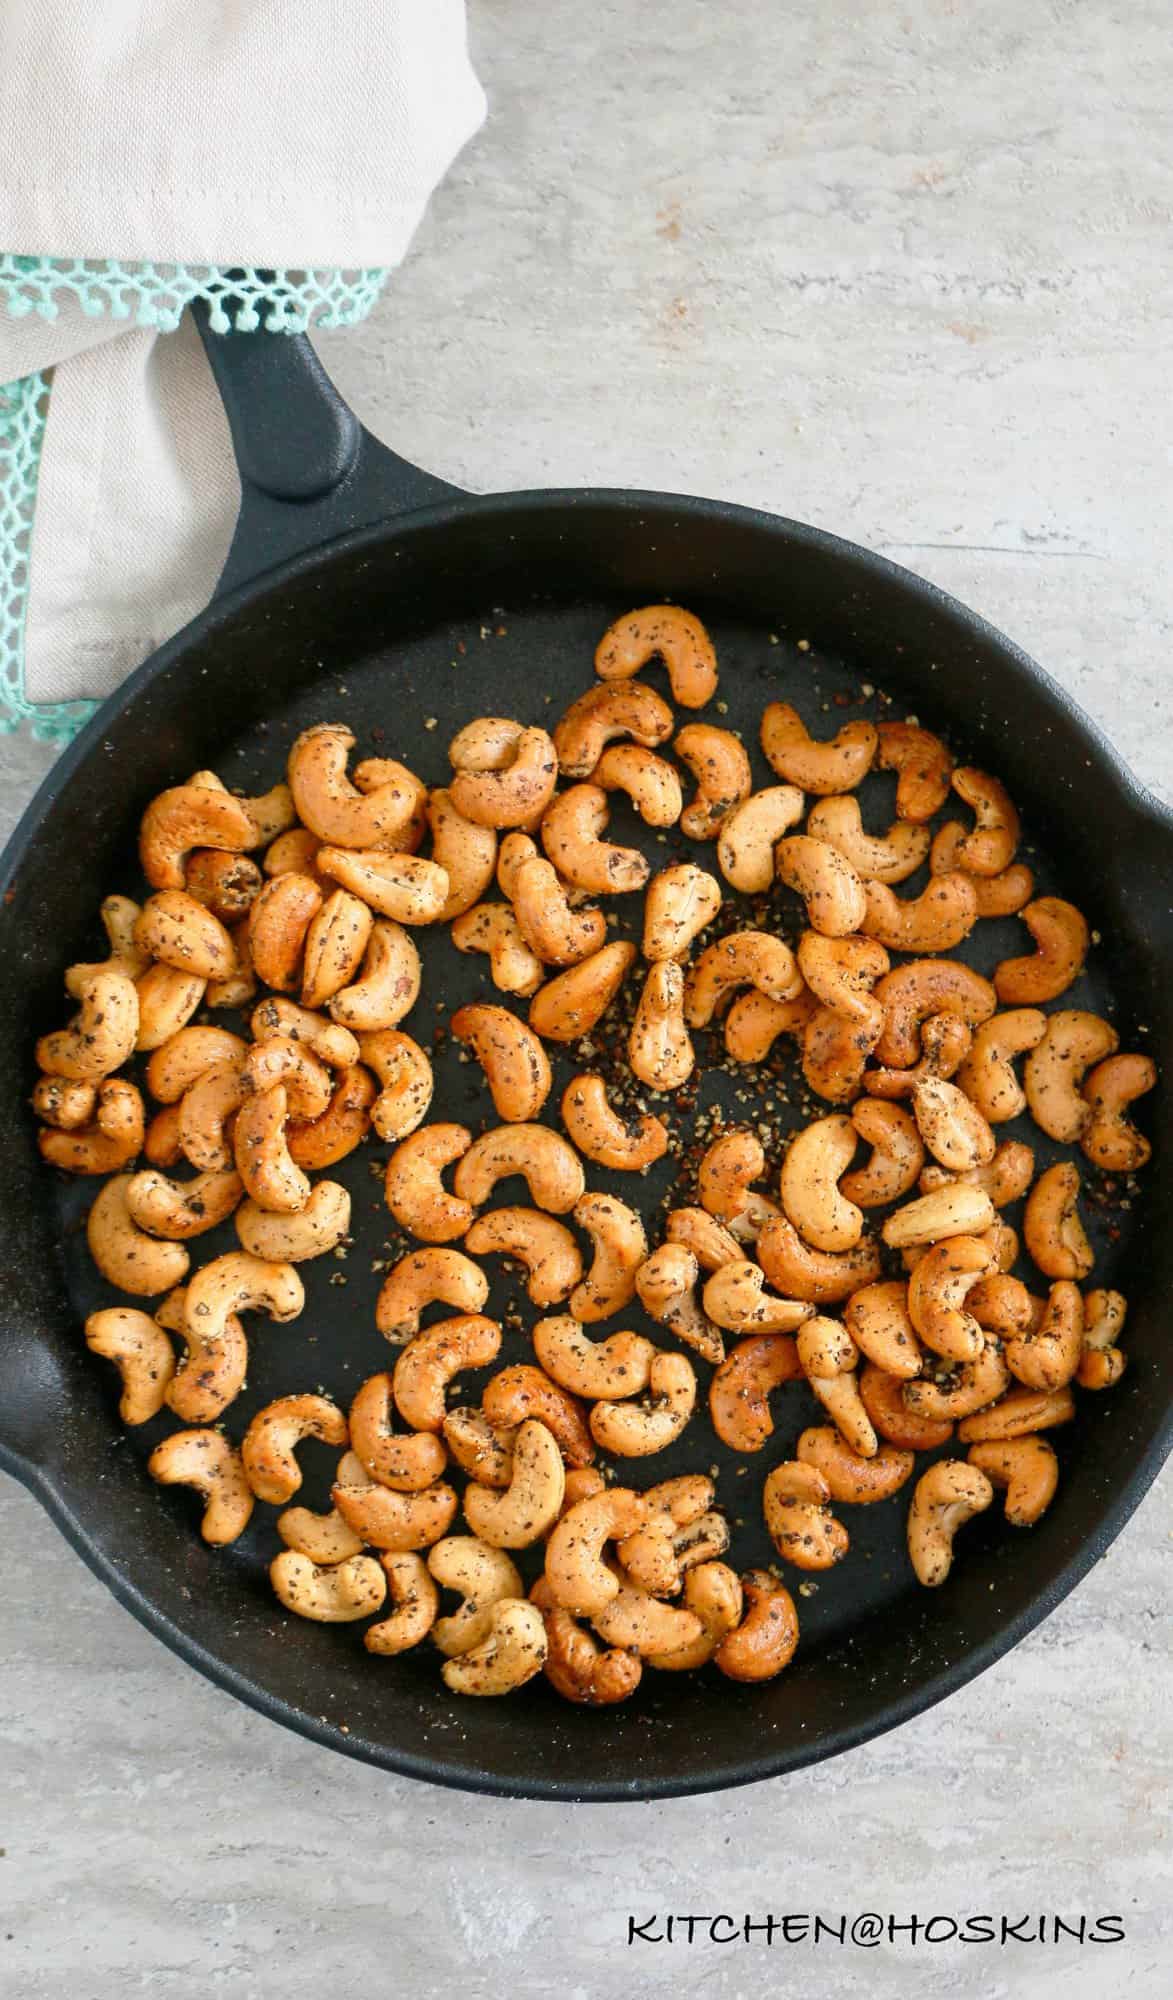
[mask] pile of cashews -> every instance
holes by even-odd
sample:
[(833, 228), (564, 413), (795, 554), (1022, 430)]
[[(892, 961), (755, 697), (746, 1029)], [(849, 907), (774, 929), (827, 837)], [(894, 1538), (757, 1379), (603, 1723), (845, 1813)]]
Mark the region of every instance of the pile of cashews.
[[(272, 1586), (289, 1611), (315, 1621), (364, 1621), (367, 1650), (393, 1656), (431, 1636), (453, 1692), (502, 1695), (541, 1672), (570, 1701), (605, 1705), (630, 1697), (644, 1672), (715, 1665), (734, 1681), (765, 1681), (786, 1667), (799, 1640), (796, 1608), (778, 1570), (735, 1571), (713, 1477), (694, 1471), (638, 1491), (595, 1462), (649, 1459), (683, 1436), (697, 1406), (699, 1357), (716, 1435), (737, 1454), (759, 1453), (773, 1434), (772, 1391), (805, 1380), (826, 1414), (765, 1477), (761, 1507), (780, 1562), (810, 1572), (843, 1560), (850, 1535), (833, 1509), (884, 1502), (955, 1435), (967, 1454), (934, 1459), (916, 1482), (907, 1521), (911, 1570), (929, 1587), (948, 1576), (956, 1531), (1003, 1490), (1010, 1524), (1035, 1523), (1056, 1492), (1058, 1461), (1043, 1433), (1074, 1415), (1073, 1385), (1102, 1391), (1122, 1375), (1123, 1295), (1086, 1287), (1094, 1257), (1079, 1215), (1080, 1167), (1069, 1158), (1036, 1175), (1033, 1148), (996, 1130), (1027, 1110), (1040, 1130), (1112, 1176), (1142, 1168), (1150, 1148), (1127, 1114), (1156, 1073), (1094, 1012), (1048, 1008), (1081, 972), (1090, 931), (1073, 904), (1035, 894), (1010, 797), (914, 721), (851, 721), (820, 742), (786, 702), (766, 707), (760, 742), (779, 783), (755, 793), (744, 745), (732, 730), (690, 720), (635, 675), (660, 662), (677, 706), (702, 709), (718, 688), (716, 652), (697, 617), (663, 604), (621, 617), (596, 649), (597, 681), (548, 732), (497, 716), (473, 719), (450, 743), (451, 781), (434, 790), (390, 758), (350, 763), (354, 735), (341, 723), (309, 727), (290, 749), (286, 781), (259, 798), (234, 795), (208, 770), (157, 796), (143, 816), (139, 851), (150, 894), (102, 904), (110, 956), (67, 970), (76, 1019), (37, 1043), (39, 1148), (53, 1167), (104, 1179), (88, 1217), (87, 1245), (103, 1278), (133, 1300), (89, 1315), (87, 1345), (118, 1368), (128, 1426), (171, 1412), (179, 1423), (149, 1457), (154, 1479), (195, 1489), (208, 1543), (234, 1542), (260, 1503), (279, 1510)], [(644, 961), (626, 1046), (630, 1072), (650, 1093), (677, 1093), (697, 1068), (694, 1031), (722, 1035), (725, 1061), (753, 1066), (791, 1037), (807, 1089), (833, 1107), (790, 1138), (773, 1198), (757, 1132), (726, 1128), (703, 1154), (693, 1205), (672, 1208), (654, 1248), (637, 1207), (588, 1187), (583, 1161), (638, 1176), (670, 1150), (663, 1118), (618, 1110), (596, 1070), (576, 1073), (560, 1097), (561, 1130), (540, 1121), (554, 1084), (547, 1045), (572, 1048), (595, 1028)], [(233, 1443), (223, 1421), (247, 1377), (249, 1312), (290, 1322), (305, 1305), (298, 1265), (348, 1242), (351, 1199), (326, 1170), (373, 1133), (386, 1144), (385, 1205), (415, 1245), (387, 1273), (375, 1317), (398, 1356), (342, 1409), (318, 1392), (279, 1397)], [(400, 1025), (421, 994), (414, 927), (438, 924), (485, 965), (501, 1000), (460, 1006), (448, 1026), (481, 1069), (499, 1123), (482, 1132), (430, 1119), (430, 1056)], [(449, 1406), (454, 1378), (494, 1368), (502, 1341), (481, 1259), (519, 1264), (533, 1307), (532, 1360), (491, 1372), (476, 1406)], [(716, 873), (689, 862), (652, 872), (643, 853), (604, 838), (611, 792), (625, 792), (647, 826), (715, 844)], [(984, 977), (949, 955), (983, 918), (1020, 915), (1035, 946)], [(735, 894), (760, 899), (782, 883), (803, 907), (793, 944), (772, 930), (740, 927), (699, 943)], [(339, 1451), (328, 1513), (296, 1504), (304, 1439)], [(853, 792), (873, 766), (896, 774), (896, 819), (883, 833), (866, 830)], [(644, 892), (642, 945), (612, 938), (597, 899)], [(240, 1247), (191, 1269), (191, 1243), (232, 1216)], [(1000, 1211), (1023, 1198), (1022, 1234), (1045, 1295), (1011, 1274), (1020, 1242)], [(674, 1348), (626, 1328), (590, 1335), (637, 1301)], [(528, 1591), (513, 1555), (541, 1545), (543, 1572)], [(527, 1204), (493, 1205), (499, 1181), (524, 1180)], [(928, 861), (929, 887), (902, 899), (895, 888)], [(928, 827), (953, 793), (972, 816)], [(248, 1038), (206, 1016), (248, 1009)], [(568, 1217), (593, 1246), (588, 1268)]]

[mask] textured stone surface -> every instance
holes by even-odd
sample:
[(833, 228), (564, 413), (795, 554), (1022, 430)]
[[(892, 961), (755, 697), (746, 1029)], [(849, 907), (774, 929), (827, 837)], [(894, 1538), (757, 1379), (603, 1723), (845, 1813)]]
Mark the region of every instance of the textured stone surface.
[[(412, 259), (366, 329), (321, 341), (340, 384), (376, 429), (406, 454), (474, 488), (585, 481), (710, 491), (809, 518), (887, 551), (983, 609), (1077, 694), (1151, 786), (1173, 797), (1168, 691), (1170, 95), (1173, 73), (1161, 0), (855, 6), (836, 0), (542, 4), (473, 3), (473, 30), (493, 120), (437, 200)], [(1160, 1928), (1173, 1752), (1168, 1723), (1168, 1495), (1152, 1494), (1108, 1558), (1049, 1622), (978, 1683), (896, 1734), (797, 1779), (656, 1807), (566, 1808), (449, 1795), (342, 1762), (242, 1710), (171, 1657), (102, 1592), (24, 1493), (0, 1489), (0, 1989), (14, 2000), (125, 1995), (468, 1995), (748, 1994), (768, 1979), (833, 1997), (1096, 2000), (1106, 1989), (1156, 1997), (1173, 1978), (1169, 1932)], [(1128, 1942), (1102, 1946), (624, 1945), (626, 1912), (1122, 1913)], [(0, 746), (4, 816), (13, 818), (52, 753), (11, 738)]]

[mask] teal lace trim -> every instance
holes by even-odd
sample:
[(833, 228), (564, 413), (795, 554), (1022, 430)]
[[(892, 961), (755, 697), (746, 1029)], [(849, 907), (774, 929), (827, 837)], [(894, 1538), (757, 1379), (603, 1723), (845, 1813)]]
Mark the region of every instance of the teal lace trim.
[[(386, 269), (263, 272), (167, 263), (124, 264), (114, 260), (59, 260), (0, 254), (0, 300), (11, 315), (56, 319), (61, 297), (77, 299), (86, 315), (129, 321), (163, 331), (174, 330), (185, 307), (198, 297), (209, 299), (213, 330), (300, 332), (312, 326), (341, 327), (361, 321), (375, 305), (388, 275)], [(41, 373), (0, 387), (0, 735), (27, 724), (37, 739), (67, 743), (92, 715), (98, 704), (87, 700), (54, 705), (30, 703), (25, 693), (24, 646), (32, 526), (49, 391), (49, 378)]]

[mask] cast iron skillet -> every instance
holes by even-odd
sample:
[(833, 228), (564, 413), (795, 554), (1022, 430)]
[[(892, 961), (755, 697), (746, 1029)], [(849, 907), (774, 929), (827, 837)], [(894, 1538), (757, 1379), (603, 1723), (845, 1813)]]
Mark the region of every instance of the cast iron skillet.
[[(1102, 737), (1037, 665), (969, 610), (891, 563), (807, 525), (712, 501), (639, 492), (543, 491), (471, 497), (411, 467), (374, 442), (337, 398), (304, 339), (205, 337), (235, 437), (244, 501), (224, 580), (207, 611), (135, 673), (58, 762), (24, 816), (2, 862), (0, 1105), (24, 1106), (34, 1035), (63, 1018), (62, 968), (101, 949), (92, 917), (104, 892), (135, 887), (134, 831), (148, 797), (201, 766), (250, 791), (278, 778), (292, 733), (314, 720), (346, 716), (366, 753), (383, 747), (439, 782), (448, 738), (472, 714), (495, 711), (548, 720), (590, 682), (592, 645), (611, 617), (637, 603), (676, 597), (705, 617), (717, 638), (729, 722), (753, 741), (764, 701), (785, 693), (822, 734), (850, 714), (914, 713), (1004, 778), (1028, 818), (1040, 885), (1072, 893), (1104, 938), (1093, 973), (1062, 1004), (1114, 1005), (1123, 1045), (1173, 1053), (1169, 895), (1173, 821), (1128, 775)], [(60, 1185), (39, 1165), (28, 1117), (16, 1111), (0, 1162), (6, 1252), (0, 1368), (0, 1462), (27, 1484), (116, 1597), (193, 1666), (264, 1713), (325, 1744), (400, 1772), (474, 1789), (570, 1799), (626, 1799), (694, 1792), (764, 1778), (837, 1753), (907, 1719), (980, 1673), (1044, 1617), (1109, 1547), (1154, 1477), (1170, 1444), (1173, 1233), (1157, 1221), (1173, 1199), (1168, 1090), (1147, 1102), (1156, 1157), (1133, 1209), (1095, 1209), (1093, 1229), (1130, 1301), (1128, 1373), (1114, 1394), (1082, 1398), (1078, 1422), (1055, 1438), (1064, 1466), (1059, 1498), (1035, 1531), (1015, 1534), (991, 1514), (971, 1526), (953, 1577), (935, 1594), (915, 1589), (903, 1551), (903, 1501), (851, 1512), (852, 1558), (799, 1602), (804, 1642), (787, 1674), (758, 1691), (702, 1676), (649, 1675), (631, 1704), (597, 1714), (567, 1707), (541, 1681), (510, 1702), (452, 1702), (429, 1649), (393, 1662), (371, 1660), (352, 1629), (307, 1625), (279, 1611), (263, 1571), (276, 1542), (268, 1520), (225, 1555), (199, 1541), (192, 1495), (153, 1488), (142, 1462), (165, 1424), (127, 1435), (116, 1422), (113, 1374), (84, 1351), (81, 1316), (111, 1296), (89, 1267), (79, 1231), (93, 1188)], [(249, 1390), (229, 1419), (234, 1435), (271, 1395), (321, 1384), (343, 1400), (389, 1356), (370, 1319), (378, 1279), (369, 1249), (307, 1267), (308, 1310), (292, 1328), (254, 1322)], [(698, 1419), (678, 1457), (635, 1470), (637, 1485), (712, 1457), (739, 1528), (738, 1560), (768, 1559), (755, 1497), (766, 1462), (785, 1453), (816, 1410), (798, 1387), (779, 1398), (777, 1439), (743, 1483)], [(484, 966), (426, 938), (425, 993), (451, 1005), (486, 988)], [(471, 1073), (440, 1052), (435, 1115), (492, 1122)], [(387, 1226), (369, 1147), (343, 1165), (366, 1245)], [(980, 966), (1029, 943), (1011, 919), (974, 956)], [(749, 1078), (749, 1114), (779, 1104), (786, 1076)], [(322, 1504), (327, 1454), (313, 1446), (306, 1498)], [(874, 778), (870, 823), (891, 817), (891, 780)], [(745, 1117), (728, 1078), (705, 1087)], [(650, 1207), (672, 1178), (663, 1166), (645, 1185)], [(407, 1024), (427, 1035), (426, 1003)]]

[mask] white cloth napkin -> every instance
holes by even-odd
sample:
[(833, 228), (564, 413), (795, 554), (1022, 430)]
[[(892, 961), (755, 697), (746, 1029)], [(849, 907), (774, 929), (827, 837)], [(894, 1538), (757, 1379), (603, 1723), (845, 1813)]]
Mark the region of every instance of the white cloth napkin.
[[(0, 123), (6, 163), (0, 178), (0, 253), (192, 267), (368, 272), (401, 262), (435, 185), (482, 121), (486, 105), (468, 56), (464, 0), (86, 0), (83, 7), (60, 7), (55, 0), (5, 0), (0, 12)], [(10, 317), (0, 305), (0, 382), (54, 369), (36, 503), (25, 643), (25, 694), (41, 703), (104, 694), (207, 600), (230, 539), (238, 494), (225, 423), (191, 323), (170, 334), (89, 313), (65, 296), (56, 319)]]

